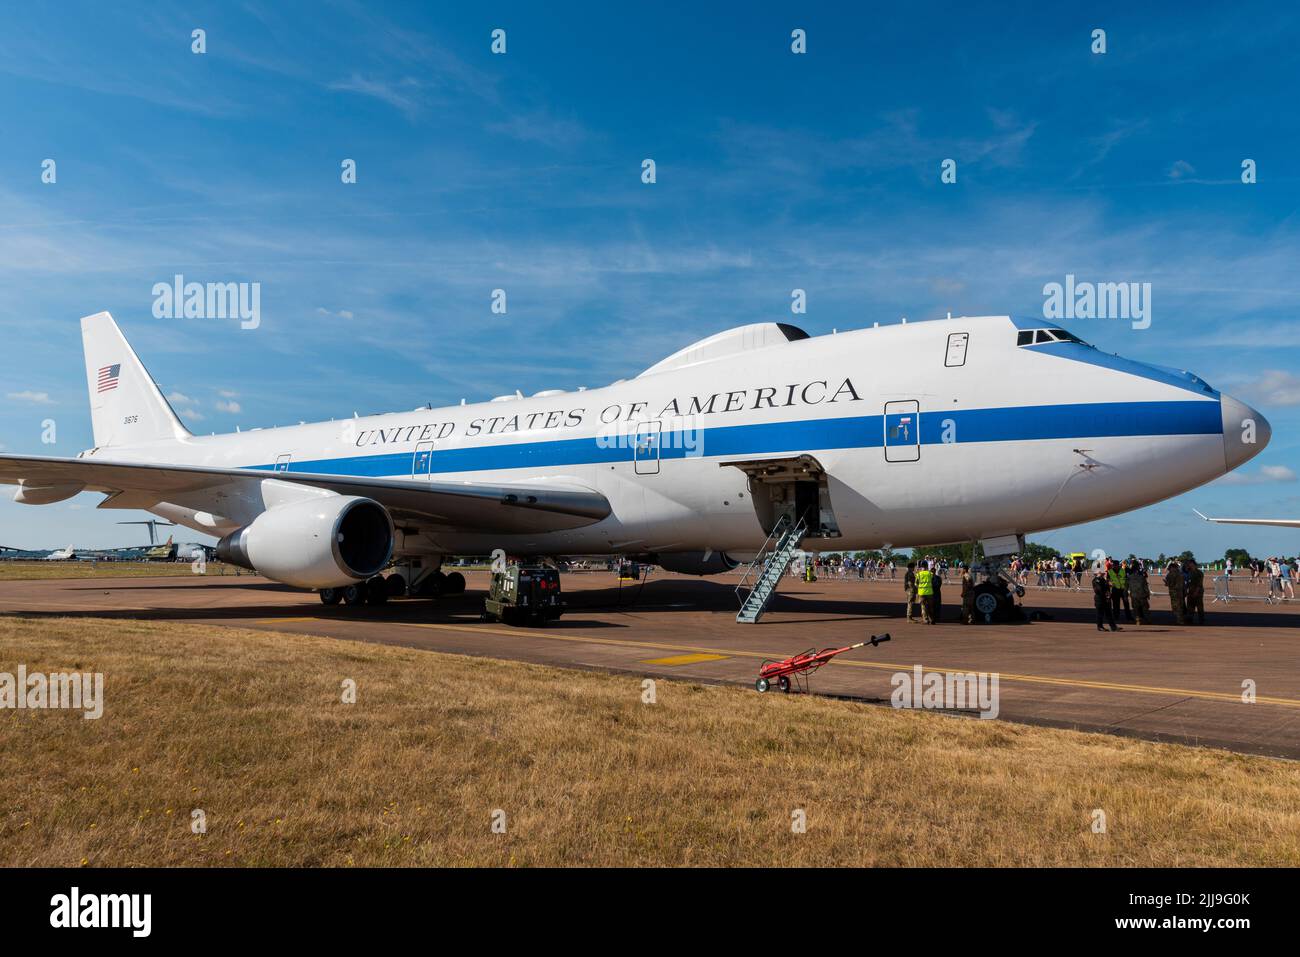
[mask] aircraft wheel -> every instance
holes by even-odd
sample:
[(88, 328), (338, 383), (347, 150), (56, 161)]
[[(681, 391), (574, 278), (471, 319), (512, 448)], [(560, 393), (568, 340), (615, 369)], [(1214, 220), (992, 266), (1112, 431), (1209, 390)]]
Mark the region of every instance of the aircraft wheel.
[(393, 573), (386, 577), (384, 580), (388, 595), (394, 597), (402, 597), (406, 595), (407, 589), (407, 584), (405, 579), (401, 574)]
[(342, 600), (346, 605), (354, 607), (364, 605), (366, 598), (366, 590), (362, 584), (353, 584), (344, 587), (342, 590)]
[(768, 679), (761, 677), (756, 680), (755, 685), (756, 690), (761, 693), (766, 692), (770, 687), (770, 683)]
[(318, 593), (322, 603), (326, 605), (337, 605), (342, 598), (341, 590), (334, 588), (321, 588)]
[(366, 602), (371, 605), (378, 605), (386, 603), (388, 599), (388, 587), (384, 578), (380, 577), (376, 577), (368, 580), (365, 584), (365, 590)]
[(446, 576), (442, 571), (437, 571), (426, 577), (421, 584), (419, 594), (421, 597), (436, 598), (446, 593)]
[(778, 686), (782, 692), (789, 693), (791, 687), (791, 683), (788, 676), (781, 676), (778, 680)]
[(1001, 589), (991, 583), (984, 583), (975, 588), (974, 605), (977, 615), (982, 617), (986, 623), (991, 622), (997, 615), (1005, 595)]
[(466, 581), (463, 575), (458, 572), (452, 572), (445, 576), (443, 582), (443, 591), (447, 594), (460, 594), (464, 593), (466, 586)]

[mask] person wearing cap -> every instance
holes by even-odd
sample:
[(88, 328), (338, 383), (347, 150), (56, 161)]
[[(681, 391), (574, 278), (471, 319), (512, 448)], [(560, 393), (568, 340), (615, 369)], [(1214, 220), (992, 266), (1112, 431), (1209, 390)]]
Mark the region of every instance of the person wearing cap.
[(1120, 630), (1117, 625), (1110, 595), (1111, 585), (1104, 565), (1098, 564), (1095, 569), (1092, 584), (1097, 621), (1096, 626), (1098, 631), (1104, 631), (1103, 619), (1109, 624), (1109, 628), (1113, 632)]
[(1135, 622), (1139, 625), (1145, 625), (1149, 623), (1150, 617), (1150, 590), (1147, 577), (1140, 561), (1134, 559), (1129, 562), (1127, 570), (1127, 586)]
[(921, 608), (923, 622), (927, 624), (934, 624), (933, 604), (934, 596), (934, 574), (927, 568), (927, 563), (923, 562), (916, 572), (916, 589)]

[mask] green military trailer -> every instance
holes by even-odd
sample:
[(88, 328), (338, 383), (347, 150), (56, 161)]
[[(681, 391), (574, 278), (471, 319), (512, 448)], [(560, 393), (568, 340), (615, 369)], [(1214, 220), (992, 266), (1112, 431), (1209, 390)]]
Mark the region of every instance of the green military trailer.
[(541, 624), (558, 619), (567, 607), (562, 599), (559, 571), (548, 566), (510, 564), (504, 570), (493, 573), (483, 615), (485, 621), (497, 620), (509, 624)]

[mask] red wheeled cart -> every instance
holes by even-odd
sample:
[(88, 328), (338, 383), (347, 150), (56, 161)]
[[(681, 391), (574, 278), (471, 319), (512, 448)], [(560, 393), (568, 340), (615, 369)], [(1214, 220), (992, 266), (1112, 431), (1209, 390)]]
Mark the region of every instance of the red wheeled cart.
[(892, 638), (887, 634), (872, 637), (868, 640), (840, 648), (811, 649), (783, 660), (765, 660), (762, 664), (754, 686), (758, 692), (765, 692), (770, 688), (772, 680), (776, 680), (780, 689), (788, 693), (794, 683), (800, 692), (807, 693), (807, 676), (822, 667), (837, 655), (868, 645), (875, 646)]

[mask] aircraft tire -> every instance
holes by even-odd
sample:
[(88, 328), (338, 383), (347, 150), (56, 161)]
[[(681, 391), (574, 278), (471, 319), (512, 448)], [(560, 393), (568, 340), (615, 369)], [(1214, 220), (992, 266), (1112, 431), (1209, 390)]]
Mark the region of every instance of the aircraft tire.
[(343, 587), (342, 591), (342, 599), (345, 604), (349, 606), (356, 607), (365, 604), (366, 598), (366, 591), (363, 584), (354, 584)]
[(341, 590), (337, 588), (321, 588), (318, 593), (322, 603), (328, 606), (337, 605), (342, 598)]

